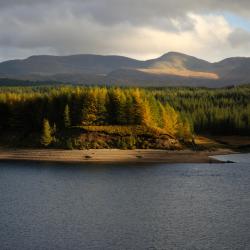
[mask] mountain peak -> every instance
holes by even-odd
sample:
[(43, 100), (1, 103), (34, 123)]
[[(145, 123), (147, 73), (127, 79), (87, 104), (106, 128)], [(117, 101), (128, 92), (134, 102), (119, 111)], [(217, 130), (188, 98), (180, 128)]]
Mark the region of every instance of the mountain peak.
[(169, 51), (171, 52), (168, 52), (164, 54), (159, 58), (164, 59), (168, 59), (174, 57), (191, 57), (183, 53), (173, 51)]
[(24, 60), (20, 60), (8, 61), (0, 63), (0, 78), (9, 78), (41, 81), (54, 80), (58, 80), (64, 82), (71, 82), (93, 84), (106, 83), (125, 84), (144, 84), (149, 86), (153, 84), (163, 86), (173, 84), (187, 84), (192, 86), (196, 85), (217, 86), (245, 83), (250, 81), (249, 70), (250, 72), (250, 58), (229, 58), (217, 63), (211, 63), (189, 55), (173, 51), (161, 55), (161, 57), (145, 61), (141, 61), (121, 56), (106, 56), (86, 54), (63, 56), (56, 56), (44, 55), (32, 56)]

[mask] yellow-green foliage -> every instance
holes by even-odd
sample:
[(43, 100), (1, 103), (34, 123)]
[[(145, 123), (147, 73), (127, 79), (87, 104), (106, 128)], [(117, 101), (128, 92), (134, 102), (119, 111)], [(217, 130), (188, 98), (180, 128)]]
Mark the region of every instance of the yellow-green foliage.
[[(184, 123), (184, 126), (182, 130), (182, 134), (188, 133), (188, 130), (193, 131), (193, 129), (196, 133), (225, 134), (237, 134), (246, 135), (250, 134), (250, 85), (244, 85), (246, 86), (228, 88), (218, 89), (192, 88), (176, 88), (154, 89), (149, 92), (164, 105), (168, 104), (181, 114), (181, 119)], [(189, 125), (188, 129), (187, 123)]]
[(53, 140), (53, 139), (52, 135), (53, 131), (50, 126), (49, 121), (46, 119), (44, 119), (43, 122), (43, 126), (41, 140), (41, 144), (46, 147), (50, 145)]
[(169, 88), (155, 89), (127, 88), (83, 87), (59, 86), (61, 87), (46, 87), (30, 88), (32, 87), (4, 88), (0, 88), (0, 132), (11, 131), (18, 132), (21, 134), (42, 133), (43, 125), (43, 119), (47, 117), (51, 125), (55, 124), (59, 135), (66, 127), (77, 126), (98, 126), (99, 128), (107, 126), (105, 130), (123, 132), (121, 131), (127, 130), (123, 128), (119, 131), (118, 127), (121, 126), (127, 127), (132, 133), (136, 126), (144, 127), (147, 131), (151, 131), (156, 134), (166, 134), (183, 139), (192, 137), (192, 132), (201, 133), (239, 134), (248, 135), (250, 132), (250, 89), (248, 86), (233, 88), (221, 89)]
[(112, 126), (108, 125), (104, 126), (103, 125), (99, 126), (79, 126), (75, 128), (81, 128), (86, 131), (91, 132), (102, 132), (108, 134), (119, 135), (123, 136), (128, 135), (152, 135), (156, 136), (164, 133), (164, 131), (162, 129), (150, 127), (139, 125), (110, 125)]
[[(119, 130), (119, 126), (126, 126), (127, 130), (131, 130), (144, 127), (148, 132), (158, 134), (167, 134), (173, 137), (188, 138), (192, 135), (193, 114), (186, 110), (187, 103), (184, 103), (185, 112), (183, 112), (180, 102), (176, 103), (175, 98), (181, 95), (184, 99), (191, 95), (189, 90), (154, 90), (134, 88), (123, 88), (89, 87), (58, 87), (46, 89), (40, 88), (36, 89), (24, 88), (2, 91), (0, 95), (0, 116), (1, 114), (0, 128), (7, 130), (11, 129), (29, 132), (34, 132), (41, 131), (44, 117), (48, 117), (49, 123), (56, 124), (59, 134), (65, 127), (78, 126), (94, 126), (98, 126), (98, 129), (104, 128), (110, 131), (115, 131)], [(243, 120), (240, 116), (237, 122), (237, 127), (243, 127), (248, 117)], [(201, 125), (205, 120), (203, 112), (200, 116), (196, 115), (196, 123), (200, 120)], [(223, 120), (223, 115), (215, 108), (215, 115), (218, 120)], [(195, 115), (195, 107), (191, 107)]]

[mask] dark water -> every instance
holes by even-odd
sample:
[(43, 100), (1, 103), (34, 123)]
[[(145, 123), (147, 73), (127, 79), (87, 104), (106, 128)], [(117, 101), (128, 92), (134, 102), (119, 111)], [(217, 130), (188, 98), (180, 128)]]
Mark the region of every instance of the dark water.
[(100, 166), (58, 165), (28, 163), (0, 163), (0, 249), (36, 250), (43, 249), (116, 249), (221, 249), (250, 249), (250, 163), (224, 164), (184, 164), (149, 166)]

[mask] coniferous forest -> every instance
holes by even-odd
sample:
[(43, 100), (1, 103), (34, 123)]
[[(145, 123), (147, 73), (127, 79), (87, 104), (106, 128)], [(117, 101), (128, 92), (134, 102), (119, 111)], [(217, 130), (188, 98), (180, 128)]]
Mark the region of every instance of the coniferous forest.
[(194, 134), (246, 135), (250, 135), (250, 86), (246, 86), (218, 89), (190, 88), (163, 88), (159, 89), (151, 88), (121, 88), (61, 86), (55, 87), (1, 87), (0, 92), (0, 142), (7, 145), (76, 148), (165, 148), (170, 149), (179, 147), (179, 142), (186, 143), (191, 142)]

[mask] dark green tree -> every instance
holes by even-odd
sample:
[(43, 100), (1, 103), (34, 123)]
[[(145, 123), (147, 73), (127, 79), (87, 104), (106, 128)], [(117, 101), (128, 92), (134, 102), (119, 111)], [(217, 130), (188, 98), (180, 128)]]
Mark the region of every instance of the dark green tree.
[(71, 122), (70, 113), (69, 105), (68, 104), (65, 106), (64, 113), (64, 127), (67, 128), (71, 126)]

